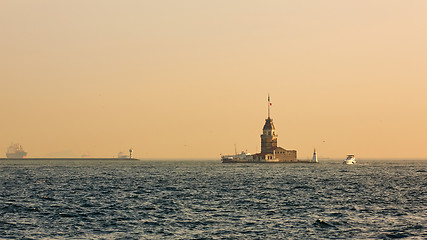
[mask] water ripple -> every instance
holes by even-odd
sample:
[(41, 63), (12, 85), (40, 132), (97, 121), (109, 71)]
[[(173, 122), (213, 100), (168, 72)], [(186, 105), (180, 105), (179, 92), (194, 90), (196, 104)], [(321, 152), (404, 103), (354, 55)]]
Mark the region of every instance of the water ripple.
[(345, 238), (364, 239), (427, 238), (426, 177), (427, 162), (372, 162), (348, 167), (334, 162), (315, 164), (222, 164), (215, 161), (190, 161), (136, 162), (126, 161), (118, 163), (104, 162), (81, 162), (77, 163), (51, 162), (46, 166), (44, 162), (24, 162), (0, 162), (0, 234), (1, 238), (46, 239), (242, 239), (281, 239), (285, 238), (304, 239), (341, 239)]

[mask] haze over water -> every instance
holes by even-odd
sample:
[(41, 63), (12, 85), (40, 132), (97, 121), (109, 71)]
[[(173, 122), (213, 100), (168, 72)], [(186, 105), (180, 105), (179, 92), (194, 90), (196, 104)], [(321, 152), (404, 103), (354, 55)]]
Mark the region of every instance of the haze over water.
[(0, 161), (0, 237), (7, 239), (225, 239), (326, 239), (397, 239), (401, 238), (427, 239), (427, 184), (426, 180), (427, 161), (383, 161), (363, 161), (356, 165), (343, 165), (339, 162), (329, 161), (316, 164), (222, 164), (218, 161), (6, 161)]
[(137, 158), (152, 158), (211, 159), (234, 152), (234, 147), (254, 153), (259, 147), (259, 136), (267, 114), (267, 93), (271, 94), (273, 119), (279, 136), (279, 147), (298, 150), (298, 157), (310, 157), (315, 146), (320, 157), (341, 159), (351, 152), (359, 158), (427, 158), (425, 147), (427, 140), (427, 94), (427, 47), (427, 1), (423, 0), (294, 1), (284, 0), (258, 1), (251, 0), (179, 1), (168, 0), (152, 1), (128, 0), (79, 0), (67, 1), (1, 0), (0, 5), (0, 90), (1, 112), (7, 116), (1, 119), (0, 155), (12, 142), (22, 144), (29, 157), (112, 157), (133, 147)]

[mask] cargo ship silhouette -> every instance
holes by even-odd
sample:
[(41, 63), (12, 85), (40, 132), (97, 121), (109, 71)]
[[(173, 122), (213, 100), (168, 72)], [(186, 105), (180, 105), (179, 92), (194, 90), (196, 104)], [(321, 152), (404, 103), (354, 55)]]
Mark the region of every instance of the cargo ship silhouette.
[(11, 146), (9, 146), (6, 153), (6, 157), (9, 158), (22, 158), (26, 157), (27, 153), (28, 152), (25, 152), (22, 146), (23, 145), (15, 144), (11, 144)]

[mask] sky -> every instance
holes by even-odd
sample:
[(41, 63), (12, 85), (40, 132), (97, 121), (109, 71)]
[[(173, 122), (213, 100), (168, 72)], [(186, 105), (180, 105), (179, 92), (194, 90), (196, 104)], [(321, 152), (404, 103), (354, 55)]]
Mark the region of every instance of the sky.
[(299, 159), (310, 158), (315, 147), (320, 158), (342, 158), (351, 153), (358, 158), (426, 158), (427, 128), (427, 0), (369, 0), (347, 1), (338, 0), (273, 1), (233, 0), (202, 1), (198, 0), (120, 0), (79, 0), (67, 1), (45, 0), (1, 0), (0, 5), (0, 156), (11, 143), (21, 143), (30, 157), (114, 157), (132, 147), (135, 157), (146, 159), (176, 158), (181, 159), (219, 159), (220, 154), (233, 154), (235, 150), (260, 151), (260, 137), (267, 113), (267, 95), (271, 95), (271, 113), (278, 135), (278, 146), (297, 150)]

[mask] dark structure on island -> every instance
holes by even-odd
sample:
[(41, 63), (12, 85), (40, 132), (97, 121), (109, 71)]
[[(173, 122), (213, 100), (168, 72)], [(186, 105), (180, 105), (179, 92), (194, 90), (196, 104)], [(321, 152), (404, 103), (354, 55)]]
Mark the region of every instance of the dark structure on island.
[(263, 129), (263, 133), (261, 136), (261, 153), (251, 154), (243, 152), (241, 154), (231, 155), (225, 155), (221, 157), (223, 163), (243, 162), (252, 162), (256, 163), (265, 162), (277, 163), (282, 162), (298, 162), (297, 157), (297, 150), (287, 150), (281, 147), (278, 147), (276, 130), (274, 125), (273, 120), (270, 116), (270, 106), (271, 108), (270, 96), (268, 96), (268, 117), (265, 121)]
[(268, 116), (264, 125), (263, 129), (263, 133), (261, 136), (261, 152), (253, 155), (254, 160), (258, 161), (269, 160), (277, 160), (277, 162), (297, 162), (297, 150), (287, 150), (281, 147), (277, 147), (277, 140), (278, 136), (273, 123), (273, 119)]

